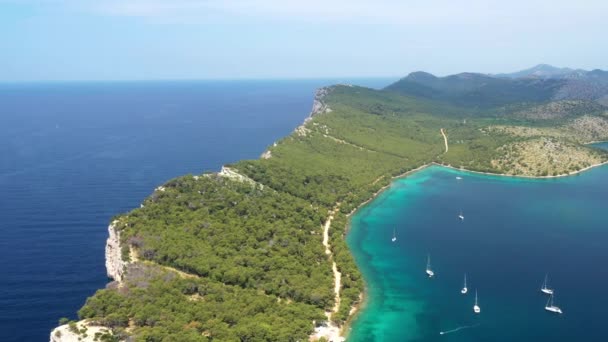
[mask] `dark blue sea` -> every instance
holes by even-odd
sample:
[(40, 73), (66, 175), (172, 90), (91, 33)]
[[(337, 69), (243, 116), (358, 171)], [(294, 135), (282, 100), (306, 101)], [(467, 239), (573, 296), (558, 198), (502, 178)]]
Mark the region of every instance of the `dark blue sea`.
[(85, 299), (107, 283), (104, 262), (104, 250), (108, 223), (113, 215), (134, 209), (157, 186), (171, 178), (184, 174), (218, 170), (223, 164), (246, 158), (257, 158), (269, 144), (291, 132), (309, 114), (315, 88), (333, 83), (346, 82), (379, 88), (390, 83), (389, 79), (328, 80), (270, 81), (215, 81), (0, 84), (0, 328), (2, 341), (48, 341), (50, 331), (61, 317), (75, 318)]

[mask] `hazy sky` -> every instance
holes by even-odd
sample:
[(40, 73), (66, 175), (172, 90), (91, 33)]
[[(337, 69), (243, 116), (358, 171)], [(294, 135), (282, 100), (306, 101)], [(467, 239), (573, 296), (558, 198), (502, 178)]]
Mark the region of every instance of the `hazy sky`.
[(292, 78), (374, 76), (402, 76), (412, 71), (423, 70), (441, 75), (463, 71), (494, 72), (514, 71), (542, 63), (588, 69), (599, 68), (608, 69), (608, 1), (516, 0), (504, 1), (406, 0), (45, 0), (0, 0), (0, 81), (45, 80), (197, 79), (220, 78)]

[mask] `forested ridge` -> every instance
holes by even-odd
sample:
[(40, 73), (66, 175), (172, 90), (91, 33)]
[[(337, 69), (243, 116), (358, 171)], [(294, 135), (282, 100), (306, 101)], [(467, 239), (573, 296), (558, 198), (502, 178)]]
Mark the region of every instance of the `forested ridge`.
[[(508, 164), (496, 164), (510, 150), (504, 146), (528, 146), (526, 142), (550, 136), (602, 161), (607, 159), (604, 153), (584, 146), (572, 138), (576, 133), (565, 129), (569, 122), (562, 118), (539, 123), (516, 115), (496, 116), (506, 108), (493, 108), (486, 117), (479, 109), (421, 98), (388, 90), (379, 91), (356, 86), (340, 85), (326, 88), (321, 99), (323, 106), (298, 129), (269, 148), (271, 157), (236, 162), (226, 166), (243, 177), (237, 178), (220, 174), (186, 175), (169, 181), (149, 196), (141, 207), (115, 218), (115, 229), (120, 232), (123, 258), (131, 261), (123, 281), (111, 284), (90, 298), (79, 312), (79, 317), (112, 328), (114, 334), (103, 336), (104, 340), (120, 340), (129, 336), (138, 341), (302, 341), (308, 339), (316, 324), (322, 324), (334, 304), (332, 260), (341, 272), (340, 306), (330, 319), (340, 326), (345, 323), (364, 290), (364, 282), (345, 242), (349, 213), (390, 183), (392, 177), (432, 162), (481, 171), (508, 173)], [(327, 255), (322, 244), (323, 225), (333, 208), (339, 208), (329, 230), (332, 253)], [(523, 127), (538, 130), (527, 136), (496, 127)], [(512, 114), (541, 104), (513, 104)], [(450, 148), (446, 154), (440, 129), (447, 131)], [(594, 107), (593, 117), (604, 120), (603, 111)], [(575, 170), (586, 166), (581, 162), (570, 166)]]

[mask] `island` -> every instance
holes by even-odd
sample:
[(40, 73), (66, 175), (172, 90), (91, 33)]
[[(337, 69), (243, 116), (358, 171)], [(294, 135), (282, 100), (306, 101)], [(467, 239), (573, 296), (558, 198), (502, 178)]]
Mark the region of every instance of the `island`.
[(240, 161), (224, 166), (220, 172), (178, 177), (157, 188), (136, 210), (112, 218), (106, 248), (106, 269), (113, 281), (89, 298), (78, 313), (80, 321), (64, 323), (50, 333), (51, 341), (266, 341), (343, 341), (348, 325), (365, 300), (365, 283), (345, 242), (351, 214), (391, 184), (392, 180), (433, 164), (472, 171), (523, 177), (554, 177), (570, 175), (607, 162), (608, 154), (589, 144), (608, 139), (608, 72), (559, 69), (541, 65), (513, 74), (492, 75), (465, 73), (441, 77), (417, 71), (381, 90), (343, 84), (321, 88), (316, 92), (310, 117), (290, 135), (274, 143), (256, 160)]

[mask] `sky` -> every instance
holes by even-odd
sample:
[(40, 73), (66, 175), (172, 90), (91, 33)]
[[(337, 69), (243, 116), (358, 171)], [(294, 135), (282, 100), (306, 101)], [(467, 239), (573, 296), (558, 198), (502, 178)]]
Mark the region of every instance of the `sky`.
[(591, 69), (608, 69), (608, 0), (571, 1), (551, 0), (470, 1), (438, 0), (77, 0), (0, 0), (0, 81), (198, 79), (258, 79), (348, 77), (399, 77), (418, 70), (444, 75), (467, 71), (488, 73), (511, 72), (542, 63), (563, 67)]

